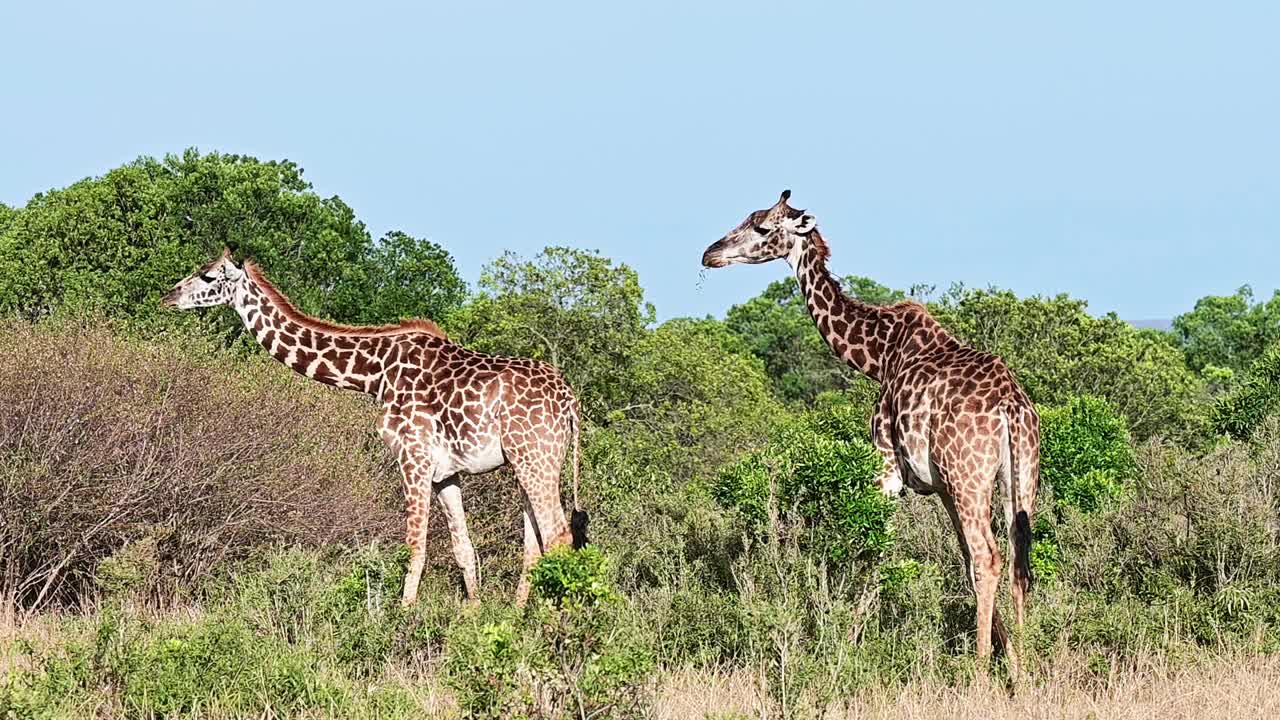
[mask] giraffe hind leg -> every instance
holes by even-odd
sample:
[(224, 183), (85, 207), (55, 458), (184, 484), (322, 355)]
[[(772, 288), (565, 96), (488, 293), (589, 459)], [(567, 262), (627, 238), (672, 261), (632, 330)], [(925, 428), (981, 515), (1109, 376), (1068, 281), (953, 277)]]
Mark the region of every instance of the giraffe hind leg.
[(523, 607), (527, 600), (530, 588), (530, 571), (533, 565), (542, 553), (541, 546), (530, 509), (527, 497), (524, 497), (524, 509), (522, 513), (524, 530), (524, 539), (523, 558), (521, 574), (515, 595), (515, 604), (519, 607)]
[(475, 603), (478, 599), (478, 568), (477, 557), (469, 535), (463, 505), (460, 484), (455, 476), (438, 485), (437, 496), (447, 521), (455, 561), (463, 573), (464, 585), (468, 601)]
[(559, 462), (551, 462), (555, 454), (530, 463), (527, 457), (512, 458), (525, 503), (525, 546), (524, 567), (517, 590), (516, 603), (522, 605), (528, 595), (529, 571), (538, 558), (547, 551), (561, 545), (571, 545), (573, 536), (561, 505), (559, 490)]
[(977, 655), (982, 659), (991, 655), (993, 640), (1007, 653), (1011, 663), (1016, 663), (1010, 639), (996, 605), (996, 600), (1003, 563), (991, 525), (990, 505), (977, 495), (968, 495), (956, 498), (943, 495), (944, 502), (955, 528), (976, 600)]

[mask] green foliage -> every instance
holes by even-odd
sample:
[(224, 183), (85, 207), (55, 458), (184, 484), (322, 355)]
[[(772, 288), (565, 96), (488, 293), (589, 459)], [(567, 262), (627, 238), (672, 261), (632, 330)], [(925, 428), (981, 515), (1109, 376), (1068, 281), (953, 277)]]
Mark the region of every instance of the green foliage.
[[(352, 716), (405, 717), (411, 709), (411, 701), (401, 688), (360, 688), (327, 667), (322, 658), (307, 647), (256, 635), (241, 619), (214, 613), (191, 622), (151, 622), (109, 611), (87, 630), (93, 639), (47, 650), (30, 649), (31, 670), (17, 674), (0, 691), (0, 708), (9, 705), (15, 716), (75, 715), (74, 699), (104, 688), (112, 688), (123, 715), (130, 717), (163, 717), (204, 713), (234, 715), (295, 715), (313, 711)], [(14, 713), (14, 705), (25, 709)]]
[(1219, 398), (1214, 405), (1212, 417), (1214, 426), (1217, 431), (1239, 440), (1249, 439), (1264, 419), (1280, 410), (1280, 343), (1272, 347), (1252, 366), (1242, 382), (1229, 393)]
[(1204, 393), (1203, 383), (1184, 365), (1179, 348), (1166, 335), (1151, 331), (1140, 331), (1112, 314), (1096, 317), (1086, 313), (1086, 303), (1066, 296), (1019, 298), (1009, 291), (990, 291), (955, 288), (931, 306), (932, 314), (960, 339), (980, 349), (1001, 355), (1036, 403), (1061, 406), (1077, 395), (1092, 395), (1105, 399), (1125, 418), (1133, 434), (1140, 439), (1160, 435), (1194, 443), (1203, 440), (1206, 419), (1200, 401)]
[(1234, 294), (1225, 296), (1207, 296), (1198, 300), (1193, 310), (1173, 319), (1173, 329), (1185, 354), (1187, 365), (1192, 369), (1203, 374), (1215, 369), (1225, 369), (1239, 375), (1250, 368), (1262, 355), (1266, 348), (1280, 341), (1280, 290), (1268, 300), (1255, 303), (1252, 289), (1247, 285), (1238, 289)]
[(719, 321), (678, 319), (663, 324), (637, 342), (624, 384), (627, 406), (614, 411), (608, 418), (610, 425), (629, 424), (663, 430), (672, 442), (687, 448), (696, 447), (710, 457), (735, 445), (738, 438), (757, 435), (765, 430), (769, 419), (779, 408), (769, 395), (766, 378), (759, 363), (747, 353), (739, 340)]
[(466, 717), (500, 718), (524, 716), (555, 718), (642, 716), (649, 697), (649, 680), (655, 663), (633, 614), (607, 580), (607, 564), (602, 553), (590, 547), (577, 551), (567, 548), (552, 550), (537, 562), (531, 578), (538, 599), (522, 617), (508, 607), (483, 606), (458, 621), (449, 631), (445, 663), (445, 674)]
[(864, 420), (856, 409), (848, 405), (835, 405), (817, 409), (781, 425), (767, 447), (724, 469), (711, 484), (712, 495), (725, 506), (739, 510), (756, 528), (762, 528), (771, 512), (798, 517), (806, 529), (810, 547), (835, 566), (844, 567), (875, 556), (887, 549), (893, 540), (889, 521), (893, 511), (893, 503), (880, 492), (874, 481), (883, 466), (879, 454), (865, 438)]
[(599, 419), (610, 410), (624, 405), (618, 393), (624, 386), (633, 348), (654, 318), (654, 308), (645, 301), (636, 273), (625, 265), (618, 265), (595, 253), (563, 247), (548, 247), (532, 260), (524, 260), (509, 251), (487, 265), (481, 273), (478, 294), (466, 308), (451, 319), (449, 326), (458, 341), (481, 351), (543, 359), (558, 366), (576, 389), (588, 418)]
[[(759, 296), (729, 309), (725, 322), (730, 330), (741, 338), (751, 352), (762, 361), (778, 397), (788, 401), (812, 401), (820, 392), (850, 388), (860, 376), (831, 352), (817, 330), (794, 277), (771, 283)], [(848, 276), (844, 281), (845, 290), (853, 297), (874, 304), (886, 304), (906, 299), (902, 293), (884, 287), (867, 278)]]
[[(660, 547), (667, 543), (655, 528), (666, 526), (654, 514), (681, 511), (683, 503), (658, 502), (660, 498), (683, 494), (686, 488), (739, 455), (742, 448), (756, 446), (766, 440), (770, 425), (782, 410), (770, 394), (767, 380), (758, 361), (741, 351), (741, 343), (716, 320), (672, 320), (645, 334), (633, 350), (632, 364), (619, 394), (625, 404), (607, 415), (604, 426), (591, 427), (584, 440), (584, 495), (597, 517), (593, 527), (601, 529), (600, 543), (619, 560), (622, 571), (631, 572), (641, 553), (664, 563), (657, 553), (632, 541), (638, 532)], [(652, 513), (647, 518), (635, 510), (647, 506)]]
[(1056, 503), (1073, 507), (1085, 512), (1093, 512), (1120, 495), (1136, 473), (1137, 466), (1125, 421), (1103, 400), (1088, 395), (1071, 399), (1066, 405), (1040, 408), (1041, 426), (1041, 479), (1051, 487)]
[(438, 244), (397, 231), (390, 231), (372, 248), (366, 263), (368, 288), (364, 302), (355, 321), (370, 324), (384, 323), (406, 318), (444, 318), (461, 306), (467, 295), (467, 287), (457, 272), (452, 256)]
[[(197, 323), (193, 314), (163, 313), (157, 299), (172, 285), (229, 244), (257, 262), (303, 310), (339, 321), (390, 321), (406, 315), (432, 316), (450, 311), (460, 302), (464, 289), (449, 254), (433, 244), (393, 232), (379, 246), (340, 198), (320, 198), (302, 176), (302, 169), (290, 161), (264, 162), (251, 157), (189, 151), (160, 160), (144, 157), (101, 176), (33, 197), (24, 208), (8, 211), (0, 227), (0, 313), (36, 318), (56, 312), (93, 312), (152, 329)], [(227, 333), (239, 333), (238, 319), (222, 312), (210, 320)]]
[(455, 691), (458, 704), (465, 716), (476, 718), (506, 718), (520, 715), (519, 710), (527, 710), (533, 701), (527, 688), (522, 687), (519, 672), (529, 649), (520, 644), (522, 625), (513, 611), (485, 608), (489, 612), (469, 614), (450, 629), (444, 671), (451, 688)]
[(608, 566), (605, 556), (597, 549), (590, 546), (577, 550), (563, 545), (546, 553), (531, 569), (530, 578), (531, 588), (543, 599), (559, 607), (573, 607), (584, 608), (593, 607), (615, 599), (608, 580)]

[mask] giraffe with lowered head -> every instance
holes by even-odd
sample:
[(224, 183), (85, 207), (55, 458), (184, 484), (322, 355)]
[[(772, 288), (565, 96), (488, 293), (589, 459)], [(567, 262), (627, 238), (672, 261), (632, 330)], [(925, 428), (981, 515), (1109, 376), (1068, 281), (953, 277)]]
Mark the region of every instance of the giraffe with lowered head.
[[(415, 602), (424, 563), (430, 501), (433, 490), (446, 518), (455, 560), (462, 571), (467, 597), (474, 602), (478, 589), (476, 558), (465, 521), (458, 473), (483, 473), (509, 463), (517, 476), (524, 505), (524, 567), (515, 595), (518, 605), (527, 600), (530, 566), (548, 548), (562, 544), (585, 545), (587, 516), (577, 505), (579, 465), (579, 405), (572, 391), (555, 366), (531, 359), (493, 356), (472, 351), (450, 342), (440, 328), (429, 320), (410, 320), (384, 326), (346, 326), (311, 317), (295, 307), (252, 262), (237, 261), (229, 250), (177, 284), (161, 301), (167, 306), (183, 309), (230, 304), (254, 338), (276, 359), (297, 372), (325, 384), (372, 395), (381, 405), (380, 434), (399, 460), (407, 515), (406, 541), (411, 551), (401, 599), (406, 605)], [(572, 441), (574, 514), (567, 524), (560, 500), (560, 478), (565, 448)]]
[(991, 502), (997, 475), (1003, 486), (1009, 531), (1010, 577), (1017, 624), (1023, 624), (1026, 595), (1031, 585), (1030, 561), (1031, 523), (1039, 475), (1039, 418), (1033, 405), (1001, 358), (966, 346), (949, 334), (919, 303), (908, 301), (888, 306), (868, 305), (847, 296), (827, 267), (829, 251), (812, 214), (789, 207), (790, 191), (785, 191), (773, 207), (755, 212), (704, 252), (702, 263), (712, 268), (785, 259), (793, 269), (811, 315), (828, 346), (848, 364), (880, 384), (879, 402), (872, 420), (872, 436), (885, 464), (877, 482), (886, 495), (899, 496), (905, 485), (920, 494), (937, 494), (952, 520), (977, 601), (977, 651), (980, 658), (990, 655), (993, 632), (1014, 663), (1013, 648), (995, 605), (1003, 560), (991, 527)]

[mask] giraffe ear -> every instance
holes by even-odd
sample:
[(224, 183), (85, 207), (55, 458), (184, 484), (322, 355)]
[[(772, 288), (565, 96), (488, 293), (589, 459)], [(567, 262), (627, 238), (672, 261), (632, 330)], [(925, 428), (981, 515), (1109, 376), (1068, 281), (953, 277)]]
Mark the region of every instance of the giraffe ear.
[(794, 219), (794, 232), (801, 235), (808, 234), (816, 228), (816, 220), (813, 215), (803, 212), (798, 217)]
[(231, 260), (232, 264), (239, 269), (243, 269), (243, 260), (236, 257), (238, 254), (238, 246), (234, 243), (228, 243), (224, 248), (222, 257)]

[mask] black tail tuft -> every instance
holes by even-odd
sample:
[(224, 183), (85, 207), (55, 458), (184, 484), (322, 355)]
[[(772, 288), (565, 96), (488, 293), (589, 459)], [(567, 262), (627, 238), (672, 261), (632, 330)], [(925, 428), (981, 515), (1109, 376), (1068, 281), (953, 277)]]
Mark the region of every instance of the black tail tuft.
[(1030, 561), (1032, 538), (1032, 531), (1027, 511), (1019, 511), (1016, 515), (1013, 531), (1014, 537), (1015, 563), (1015, 575), (1020, 579), (1025, 578), (1025, 589), (1029, 590), (1033, 580)]
[(588, 544), (587, 529), (588, 531), (589, 519), (587, 513), (580, 509), (573, 509), (571, 516), (570, 527), (572, 539), (572, 544), (574, 549), (580, 549)]

